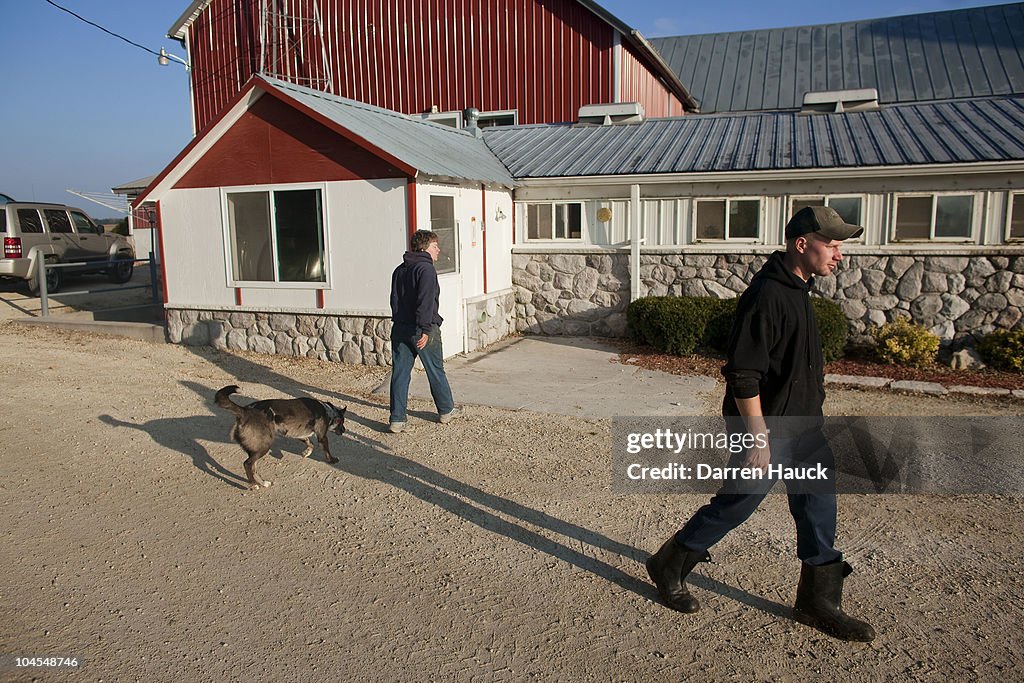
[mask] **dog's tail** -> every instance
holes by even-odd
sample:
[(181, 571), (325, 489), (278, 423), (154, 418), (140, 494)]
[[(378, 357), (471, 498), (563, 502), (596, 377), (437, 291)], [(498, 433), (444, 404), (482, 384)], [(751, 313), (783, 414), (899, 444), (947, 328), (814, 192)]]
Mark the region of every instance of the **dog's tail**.
[(229, 385), (219, 390), (215, 395), (215, 403), (220, 407), (231, 412), (237, 417), (242, 417), (244, 413), (243, 407), (237, 404), (230, 399), (230, 395), (238, 392), (239, 388), (237, 385)]

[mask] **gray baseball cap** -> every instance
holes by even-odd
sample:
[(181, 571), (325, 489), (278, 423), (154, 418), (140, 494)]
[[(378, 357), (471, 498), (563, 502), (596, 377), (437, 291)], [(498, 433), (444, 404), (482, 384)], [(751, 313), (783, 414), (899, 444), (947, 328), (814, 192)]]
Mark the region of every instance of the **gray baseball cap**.
[(795, 213), (786, 226), (785, 233), (786, 241), (810, 233), (817, 233), (826, 239), (840, 241), (860, 236), (863, 232), (863, 227), (846, 223), (838, 213), (830, 207), (824, 206), (808, 206)]

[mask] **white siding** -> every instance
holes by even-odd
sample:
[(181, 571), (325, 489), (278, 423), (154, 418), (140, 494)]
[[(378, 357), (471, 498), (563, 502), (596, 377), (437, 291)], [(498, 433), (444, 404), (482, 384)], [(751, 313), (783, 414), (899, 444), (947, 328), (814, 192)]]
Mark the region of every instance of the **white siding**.
[(166, 288), (169, 305), (233, 306), (235, 302), (234, 290), (228, 287), (221, 212), (221, 197), (218, 188), (170, 190), (160, 203), (167, 284)]
[[(585, 227), (584, 234), (585, 241), (598, 246), (609, 246), (615, 244), (621, 245), (629, 239), (629, 199), (623, 200), (611, 200), (589, 201), (584, 204)], [(597, 213), (603, 207), (611, 210), (611, 219), (603, 222), (598, 220)]]
[(510, 288), (512, 284), (511, 252), (513, 241), (514, 208), (511, 193), (503, 190), (492, 191), (488, 190), (486, 194), (485, 228), (487, 233), (487, 292), (494, 292)]
[[(400, 262), (407, 243), (405, 179), (331, 182), (325, 185), (326, 222), (325, 227), (329, 288), (324, 291), (324, 310), (348, 313), (378, 313), (389, 311), (390, 273)], [(225, 236), (226, 227), (222, 219), (221, 189), (171, 190), (161, 202), (166, 258), (169, 303), (173, 305), (235, 306), (235, 288), (229, 284)], [(240, 287), (242, 306), (313, 310), (317, 308), (317, 286)]]
[(408, 243), (406, 179), (331, 182), (327, 184), (327, 206), (332, 290), (325, 292), (325, 309), (346, 312), (390, 312), (391, 272), (400, 264)]

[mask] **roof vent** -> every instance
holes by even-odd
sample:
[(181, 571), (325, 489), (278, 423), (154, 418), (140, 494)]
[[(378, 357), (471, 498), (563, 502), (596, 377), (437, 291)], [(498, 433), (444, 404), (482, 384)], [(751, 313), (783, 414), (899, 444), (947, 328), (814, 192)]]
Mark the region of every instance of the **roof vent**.
[(873, 88), (844, 90), (811, 92), (805, 93), (801, 113), (834, 113), (864, 111), (879, 109), (877, 89)]
[(578, 117), (579, 123), (605, 125), (641, 123), (644, 119), (644, 110), (641, 104), (637, 102), (629, 102), (625, 103), (614, 103), (585, 105), (580, 108)]

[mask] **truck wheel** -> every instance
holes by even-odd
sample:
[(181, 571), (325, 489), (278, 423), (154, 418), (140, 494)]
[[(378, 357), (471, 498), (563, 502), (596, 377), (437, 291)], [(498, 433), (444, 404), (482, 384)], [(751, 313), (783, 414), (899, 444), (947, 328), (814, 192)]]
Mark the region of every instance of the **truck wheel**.
[[(62, 283), (62, 275), (60, 270), (55, 268), (49, 268), (47, 271), (47, 286), (48, 294), (52, 294), (58, 292)], [(32, 295), (37, 296), (40, 290), (37, 277), (31, 277), (28, 281), (29, 290)], [(57, 261), (48, 260), (47, 266)]]
[(118, 254), (117, 259), (127, 259), (114, 264), (108, 271), (108, 276), (111, 281), (118, 284), (127, 282), (132, 279), (134, 268), (134, 261), (128, 260), (133, 257), (129, 254)]

